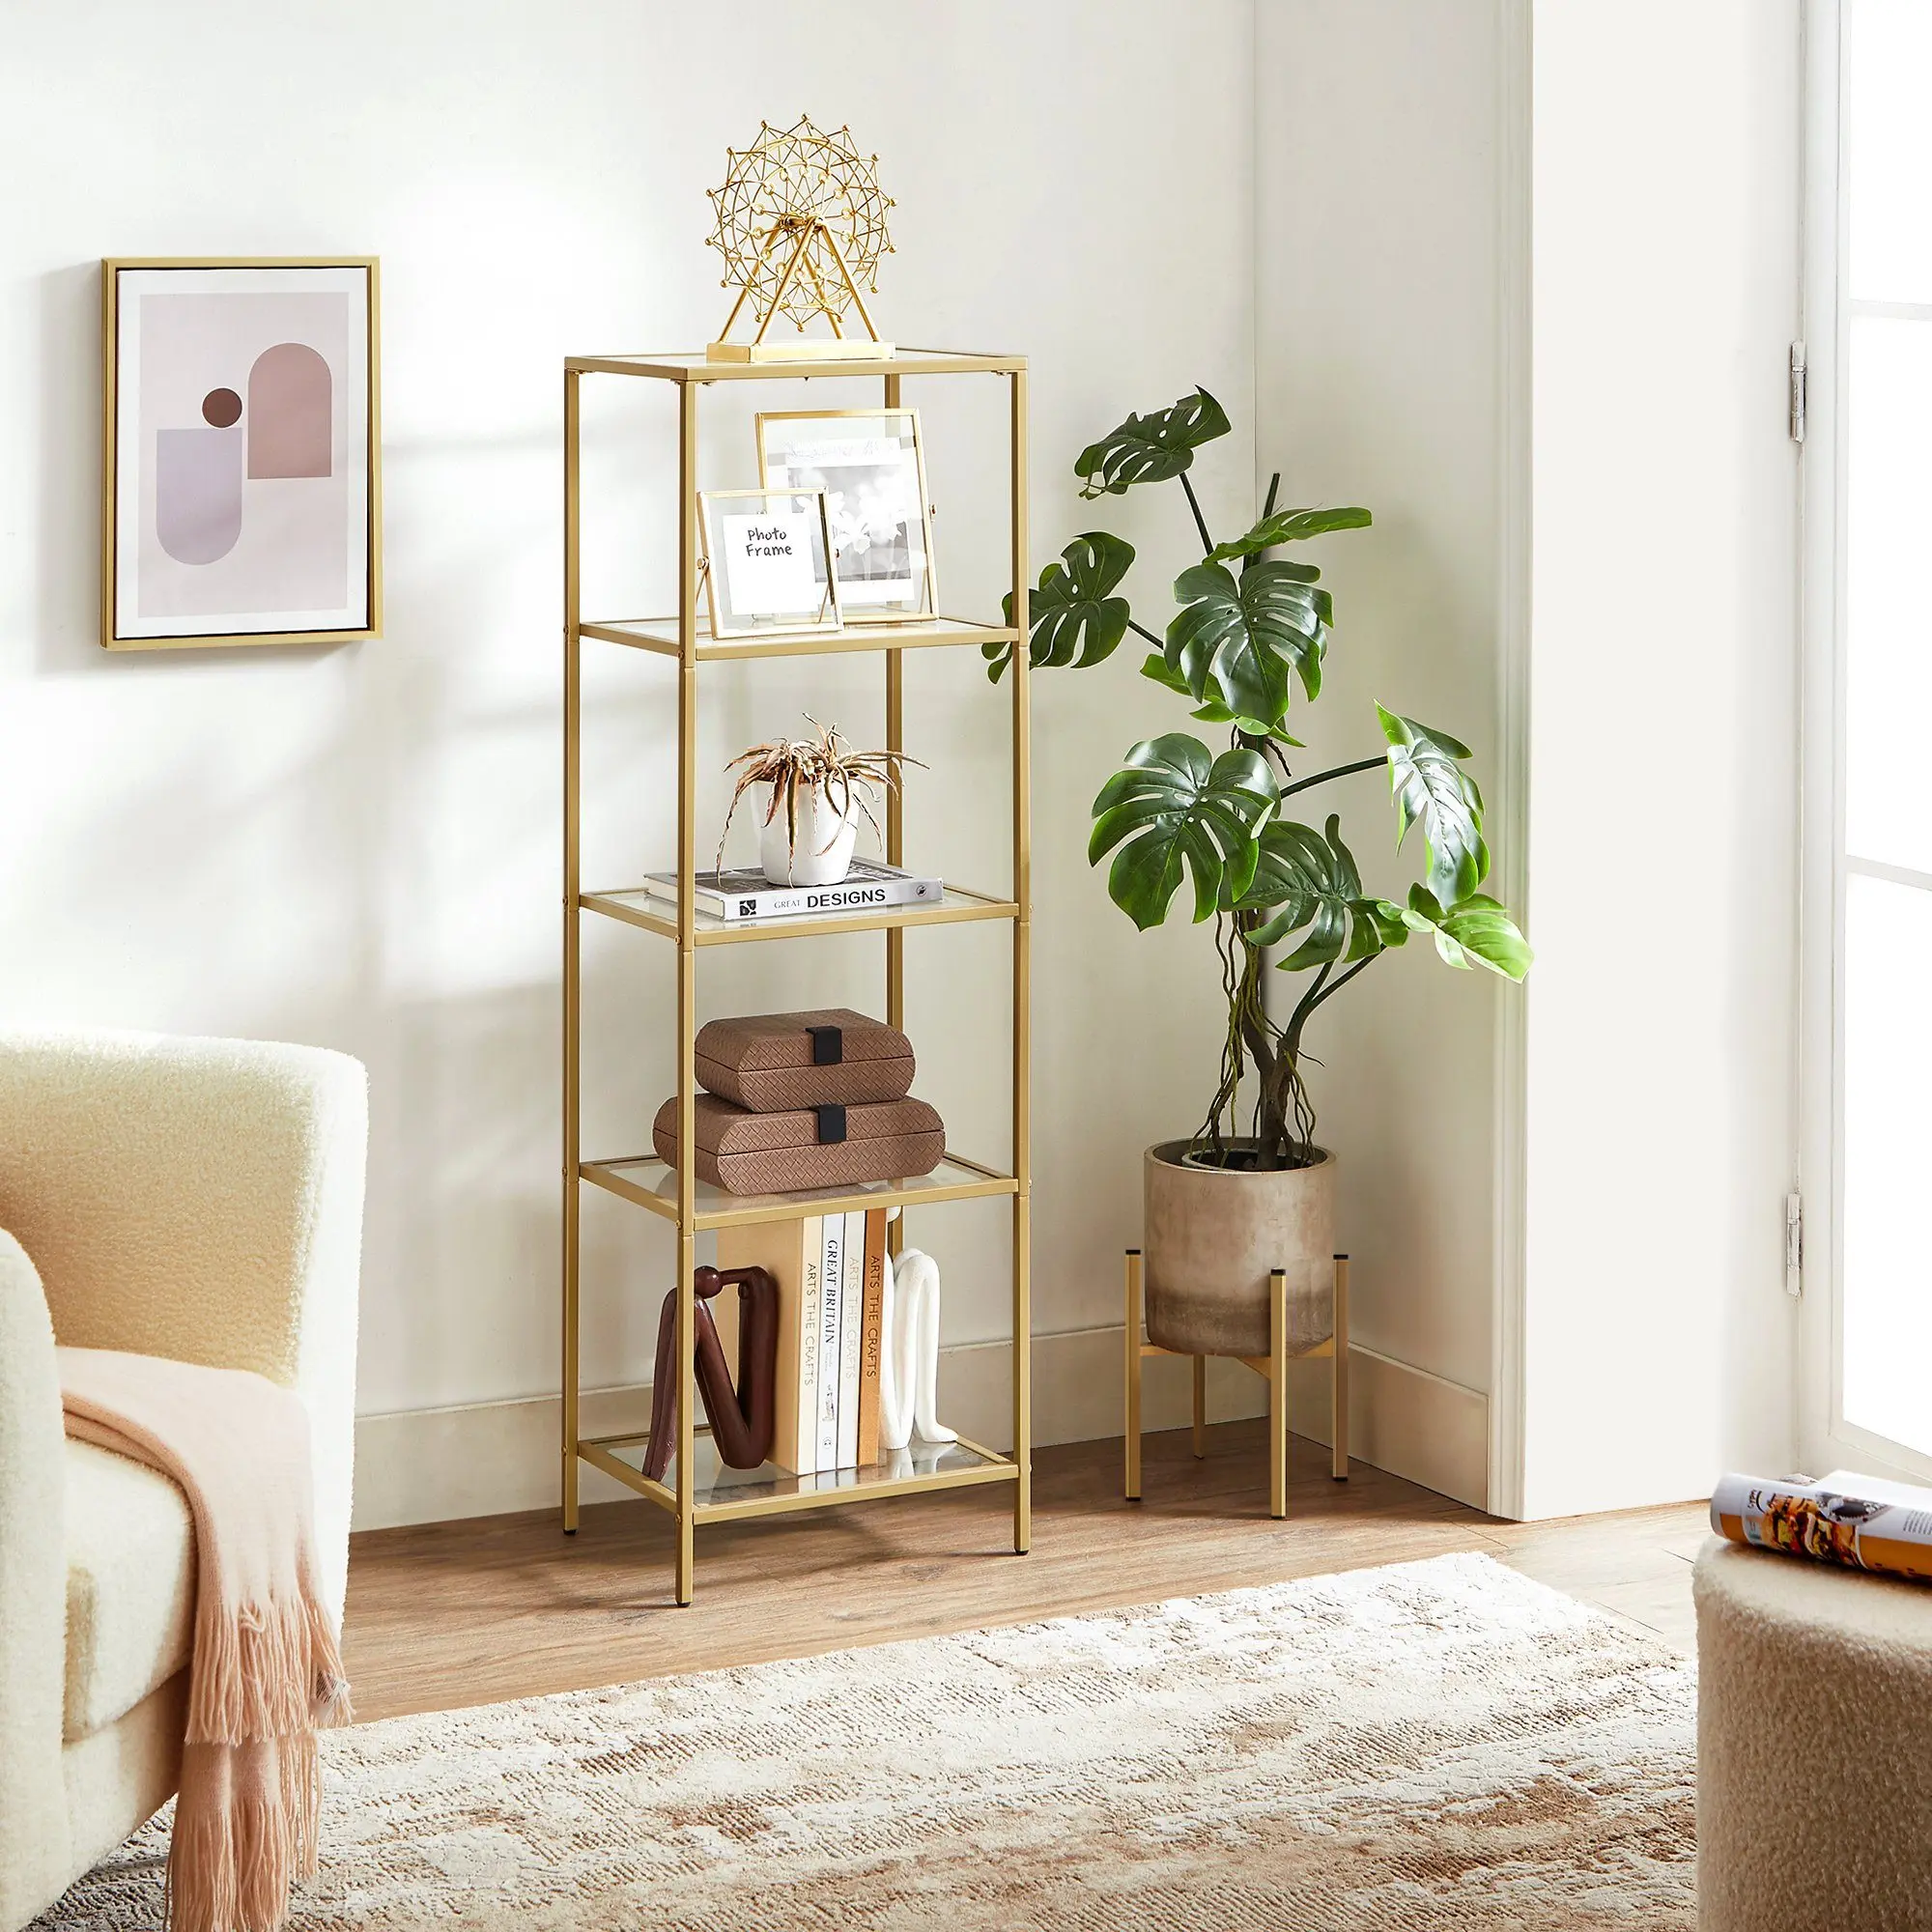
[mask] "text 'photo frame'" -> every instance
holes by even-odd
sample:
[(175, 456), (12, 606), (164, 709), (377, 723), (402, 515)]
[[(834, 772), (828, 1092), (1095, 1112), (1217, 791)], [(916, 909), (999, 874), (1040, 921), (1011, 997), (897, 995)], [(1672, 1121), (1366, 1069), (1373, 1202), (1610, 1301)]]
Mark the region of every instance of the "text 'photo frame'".
[(764, 632), (827, 632), (841, 629), (839, 587), (833, 572), (825, 493), (821, 490), (758, 490), (697, 492), (702, 540), (701, 567), (705, 577), (713, 639), (744, 637)]

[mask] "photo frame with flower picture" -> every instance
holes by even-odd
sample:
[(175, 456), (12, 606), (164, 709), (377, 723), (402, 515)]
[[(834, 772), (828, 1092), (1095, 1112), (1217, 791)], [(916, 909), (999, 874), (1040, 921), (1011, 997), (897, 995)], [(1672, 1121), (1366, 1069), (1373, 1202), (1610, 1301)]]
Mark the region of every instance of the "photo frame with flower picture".
[(823, 490), (841, 609), (846, 624), (912, 622), (937, 615), (938, 605), (923, 435), (917, 410), (892, 407), (865, 410), (763, 412), (756, 419), (760, 473), (767, 489)]

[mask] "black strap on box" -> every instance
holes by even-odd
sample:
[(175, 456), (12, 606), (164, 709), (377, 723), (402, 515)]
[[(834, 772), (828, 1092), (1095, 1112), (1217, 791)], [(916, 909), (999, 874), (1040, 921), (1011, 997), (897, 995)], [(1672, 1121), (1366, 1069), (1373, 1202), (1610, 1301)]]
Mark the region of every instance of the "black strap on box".
[(808, 1028), (811, 1042), (811, 1064), (815, 1065), (834, 1065), (842, 1064), (842, 1029), (838, 1025), (820, 1025)]
[(824, 1145), (843, 1143), (847, 1137), (846, 1107), (842, 1104), (825, 1104), (815, 1108), (818, 1143)]

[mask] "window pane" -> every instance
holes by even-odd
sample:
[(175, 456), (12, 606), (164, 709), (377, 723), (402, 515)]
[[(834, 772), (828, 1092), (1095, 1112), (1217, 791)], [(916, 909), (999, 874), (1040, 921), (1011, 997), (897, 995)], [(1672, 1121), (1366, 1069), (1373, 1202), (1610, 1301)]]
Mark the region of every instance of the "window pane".
[(1847, 73), (1844, 78), (1847, 129), (1850, 294), (1856, 300), (1932, 301), (1932, 223), (1926, 219), (1927, 193), (1932, 186), (1932, 115), (1926, 111), (1927, 75), (1932, 74), (1932, 8), (1923, 0), (1857, 0), (1850, 12)]
[(1853, 873), (1847, 881), (1845, 1001), (1843, 1277), (1843, 1404), (1846, 1420), (1923, 1453), (1932, 1454), (1932, 1264), (1925, 1211), (1932, 1154), (1932, 893)]
[(1923, 721), (1932, 717), (1932, 590), (1925, 566), (1932, 522), (1932, 321), (1857, 317), (1851, 324), (1849, 366), (1845, 797), (1847, 849), (1856, 855), (1932, 873), (1932, 811), (1927, 809)]

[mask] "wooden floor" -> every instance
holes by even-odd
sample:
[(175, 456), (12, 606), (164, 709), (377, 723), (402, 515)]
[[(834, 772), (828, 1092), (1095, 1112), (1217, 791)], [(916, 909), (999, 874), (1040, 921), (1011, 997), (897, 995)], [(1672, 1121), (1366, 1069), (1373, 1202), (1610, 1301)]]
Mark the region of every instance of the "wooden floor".
[(587, 1506), (573, 1539), (551, 1511), (364, 1533), (353, 1540), (346, 1657), (359, 1717), (369, 1719), (741, 1663), (1477, 1549), (1687, 1649), (1690, 1646), (1690, 1562), (1706, 1532), (1703, 1503), (1532, 1524), (1504, 1523), (1359, 1463), (1346, 1484), (1329, 1478), (1326, 1448), (1293, 1437), (1288, 1520), (1268, 1520), (1262, 1425), (1256, 1420), (1212, 1428), (1206, 1461), (1193, 1460), (1185, 1431), (1147, 1438), (1143, 1503), (1122, 1500), (1120, 1440), (1053, 1447), (1036, 1452), (1034, 1552), (1021, 1559), (1010, 1551), (1010, 1501), (1004, 1486), (889, 1500), (698, 1529), (696, 1605), (680, 1610), (670, 1604), (670, 1520), (645, 1501)]

